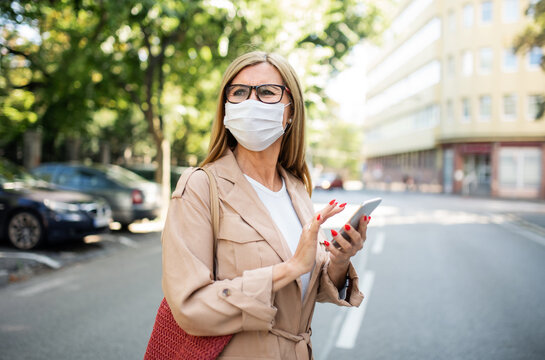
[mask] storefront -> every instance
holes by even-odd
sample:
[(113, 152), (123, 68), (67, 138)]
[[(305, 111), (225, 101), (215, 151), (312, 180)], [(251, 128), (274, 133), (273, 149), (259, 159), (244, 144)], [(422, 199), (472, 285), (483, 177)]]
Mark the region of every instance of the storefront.
[(491, 164), (492, 144), (488, 143), (470, 143), (468, 144), (455, 144), (444, 148), (443, 155), (443, 168), (444, 190), (447, 193), (455, 193), (474, 196), (489, 196), (491, 192), (492, 177)]
[(496, 151), (497, 163), (497, 182), (494, 187), (494, 195), (502, 197), (537, 198), (543, 198), (544, 168), (544, 163), (543, 154), (545, 145), (537, 143), (511, 143), (509, 144), (501, 144)]
[(443, 188), (445, 193), (453, 193), (471, 196), (482, 196), (528, 198), (545, 198), (545, 143), (539, 142), (496, 142), (494, 143), (471, 143), (446, 145), (443, 149)]

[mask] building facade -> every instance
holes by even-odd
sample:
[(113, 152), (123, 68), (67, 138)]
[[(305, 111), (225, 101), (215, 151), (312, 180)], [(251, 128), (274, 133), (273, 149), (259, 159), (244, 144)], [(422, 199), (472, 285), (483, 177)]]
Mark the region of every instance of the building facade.
[(366, 173), (364, 177), (368, 184), (402, 182), (406, 184), (433, 189), (447, 193), (526, 198), (545, 198), (545, 119), (536, 120), (538, 105), (545, 93), (545, 75), (540, 66), (543, 49), (535, 48), (525, 54), (514, 53), (513, 44), (515, 38), (528, 22), (525, 12), (529, 4), (527, 0), (403, 0), (377, 57), (367, 72), (368, 88), (366, 106), (364, 153), (366, 160)]

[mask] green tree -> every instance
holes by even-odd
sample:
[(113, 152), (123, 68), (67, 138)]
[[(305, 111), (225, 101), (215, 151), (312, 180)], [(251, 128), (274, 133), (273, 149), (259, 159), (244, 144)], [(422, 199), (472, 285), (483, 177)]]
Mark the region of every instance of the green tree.
[[(255, 49), (278, 52), (288, 57), (302, 76), (306, 95), (309, 118), (327, 117), (328, 108), (324, 91), (328, 75), (343, 68), (345, 57), (353, 46), (363, 38), (376, 33), (382, 22), (380, 14), (371, 1), (318, 0), (311, 3), (282, 0), (277, 2), (257, 1), (202, 0), (198, 1), (152, 0), (133, 1), (123, 0), (41, 2), (17, 0), (0, 5), (2, 30), (0, 41), (2, 73), (0, 77), (0, 100), (7, 100), (0, 116), (14, 133), (29, 127), (42, 128), (49, 144), (58, 145), (68, 137), (82, 132), (118, 141), (118, 149), (132, 140), (130, 128), (138, 118), (144, 120), (155, 149), (157, 162), (168, 168), (170, 147), (177, 162), (186, 162), (190, 154), (202, 157), (206, 148), (208, 132), (214, 115), (218, 84), (225, 66), (240, 53)], [(39, 41), (26, 39), (17, 29), (31, 28), (37, 32)], [(164, 188), (168, 188), (168, 169), (161, 167), (157, 177), (164, 180)], [(92, 139), (86, 148), (96, 151), (98, 144)]]
[[(94, 98), (96, 77), (92, 70), (92, 55), (95, 50), (104, 26), (100, 16), (94, 14), (101, 9), (93, 2), (52, 2), (14, 1), (0, 3), (0, 23), (2, 27), (0, 34), (0, 66), (2, 70), (0, 74), (0, 100), (3, 104), (0, 118), (5, 127), (9, 128), (7, 137), (2, 141), (20, 140), (21, 132), (29, 128), (42, 129), (44, 136), (44, 146), (48, 149), (56, 149), (58, 144), (73, 136), (78, 136), (92, 120), (91, 113), (95, 106)], [(48, 151), (43, 157), (52, 159), (60, 154)]]
[[(518, 36), (515, 40), (514, 44), (516, 52), (527, 52), (536, 47), (542, 49), (545, 45), (545, 0), (539, 0), (537, 1), (532, 1), (526, 11), (526, 15), (530, 16), (532, 20)], [(541, 100), (538, 104), (539, 108), (537, 112), (536, 119), (542, 118), (545, 111), (545, 97), (542, 95)], [(545, 56), (541, 56), (541, 67), (544, 72), (545, 70)]]

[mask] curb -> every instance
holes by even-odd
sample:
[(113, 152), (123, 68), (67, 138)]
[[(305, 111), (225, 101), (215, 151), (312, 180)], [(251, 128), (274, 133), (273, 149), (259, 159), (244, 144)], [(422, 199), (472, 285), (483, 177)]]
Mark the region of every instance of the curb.
[(0, 287), (6, 286), (10, 283), (26, 279), (47, 268), (52, 269), (59, 269), (63, 266), (61, 263), (47, 256), (37, 254), (13, 251), (0, 251)]

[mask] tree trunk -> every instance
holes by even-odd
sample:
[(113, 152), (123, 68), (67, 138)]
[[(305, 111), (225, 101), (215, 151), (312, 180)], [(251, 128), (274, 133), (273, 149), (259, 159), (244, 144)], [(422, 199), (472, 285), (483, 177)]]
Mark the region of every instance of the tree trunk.
[(170, 142), (166, 139), (162, 138), (157, 145), (157, 161), (158, 167), (155, 176), (156, 181), (161, 184), (162, 210), (162, 217), (164, 218), (167, 209), (171, 191), (170, 186)]
[(102, 164), (107, 164), (111, 163), (111, 155), (110, 146), (109, 142), (108, 142), (105, 141), (100, 143), (100, 160)]
[(68, 137), (66, 140), (66, 149), (67, 151), (66, 156), (67, 156), (66, 160), (69, 161), (75, 161), (79, 160), (79, 152), (81, 143), (81, 139), (78, 137)]
[(162, 129), (159, 125), (159, 119), (155, 119), (154, 113), (149, 102), (148, 110), (143, 112), (148, 123), (148, 128), (156, 145), (157, 153), (156, 161), (158, 165), (155, 177), (156, 182), (161, 183), (161, 193), (163, 206), (162, 217), (164, 218), (170, 197), (170, 143), (164, 136)]
[(31, 169), (36, 166), (40, 164), (41, 160), (42, 140), (42, 136), (41, 132), (33, 130), (29, 130), (24, 133), (24, 142), (23, 161), (25, 169)]
[(170, 141), (164, 138), (161, 145), (162, 160), (158, 167), (160, 171), (162, 178), (161, 182), (162, 186), (161, 192), (163, 201), (162, 212), (162, 218), (166, 218), (166, 212), (167, 210), (171, 192), (171, 188), (170, 173), (171, 173), (170, 166), (171, 153), (170, 152)]

